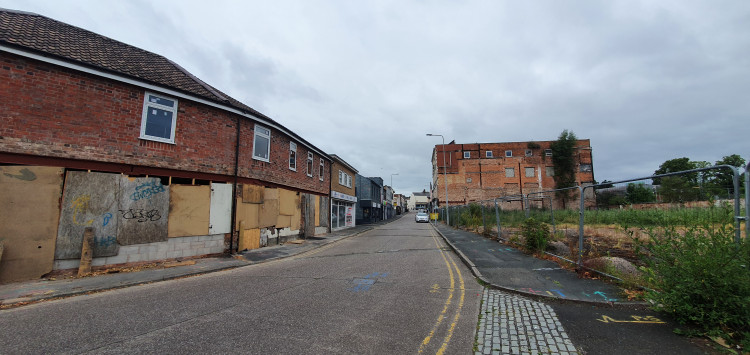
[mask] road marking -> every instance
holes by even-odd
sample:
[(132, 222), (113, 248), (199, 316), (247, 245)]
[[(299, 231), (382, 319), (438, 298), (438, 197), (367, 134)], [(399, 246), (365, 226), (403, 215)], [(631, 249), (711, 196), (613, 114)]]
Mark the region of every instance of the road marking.
[(596, 320), (605, 323), (630, 323), (653, 324), (666, 324), (666, 322), (652, 316), (644, 316), (646, 317), (638, 316), (631, 316), (632, 320), (616, 320), (608, 316), (603, 315), (601, 319)]
[(436, 246), (444, 260), (448, 269), (450, 277), (450, 291), (447, 299), (445, 303), (444, 302), (444, 307), (432, 329), (422, 342), (419, 349), (418, 353), (422, 353), (431, 340), (434, 334), (444, 319), (452, 300), (455, 289), (455, 281), (453, 271), (448, 261), (438, 243), (433, 231), (431, 229), (430, 233)]
[(458, 276), (459, 285), (461, 293), (457, 307), (451, 324), (443, 340), (442, 346), (438, 349), (437, 354), (443, 354), (447, 348), (459, 319), (464, 302), (465, 296), (465, 283), (460, 270), (453, 259), (447, 257), (443, 247), (440, 244), (434, 230), (430, 230), (430, 234), (445, 263), (449, 273), (450, 279), (450, 292), (443, 309), (433, 327), (428, 335), (423, 341), (419, 349), (419, 353), (423, 352), (434, 336), (442, 321), (446, 318), (446, 314), (451, 303), (455, 291), (456, 275)]

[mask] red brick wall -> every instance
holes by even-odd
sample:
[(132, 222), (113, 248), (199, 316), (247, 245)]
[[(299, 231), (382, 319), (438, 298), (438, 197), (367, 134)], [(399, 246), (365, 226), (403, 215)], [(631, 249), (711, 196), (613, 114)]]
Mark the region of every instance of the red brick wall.
[[(225, 175), (234, 175), (236, 131), (236, 115), (189, 100), (177, 98), (178, 104), (175, 145), (139, 139), (145, 89), (127, 84), (5, 53), (0, 52), (0, 126), (0, 152), (104, 162)], [(319, 155), (315, 154), (313, 178), (307, 177), (305, 172), (307, 149), (299, 143), (297, 150), (297, 172), (288, 169), (288, 152), (290, 138), (272, 129), (271, 163), (262, 162), (251, 159), (254, 122), (241, 117), (240, 176), (269, 182), (327, 195), (329, 191), (329, 163), (325, 162), (326, 175), (321, 183), (318, 176)]]
[[(470, 144), (446, 144), (446, 161), (448, 176), (448, 191), (450, 204), (459, 204), (517, 194), (522, 194), (555, 189), (554, 177), (546, 175), (546, 168), (553, 166), (551, 157), (545, 156), (544, 149), (549, 149), (552, 141), (536, 142), (539, 148), (529, 148), (529, 142), (490, 143)], [(444, 200), (442, 145), (437, 145), (434, 150), (439, 173), (435, 190), (440, 200)], [(579, 164), (592, 164), (590, 141), (586, 139), (577, 141), (576, 156)], [(577, 172), (577, 181), (585, 183), (593, 182), (593, 172)], [(505, 168), (514, 168), (514, 177), (506, 177)], [(526, 168), (534, 168), (534, 177), (526, 177)], [(512, 151), (512, 157), (505, 157), (506, 150)], [(486, 158), (486, 151), (492, 151), (492, 158)], [(469, 152), (470, 158), (464, 160), (464, 152)], [(531, 156), (526, 157), (526, 150), (531, 150)]]

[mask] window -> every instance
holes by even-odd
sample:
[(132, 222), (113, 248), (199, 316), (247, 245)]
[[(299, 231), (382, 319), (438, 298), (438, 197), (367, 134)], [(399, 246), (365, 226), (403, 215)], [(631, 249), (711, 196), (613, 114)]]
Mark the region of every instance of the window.
[(306, 171), (307, 176), (312, 177), (313, 175), (312, 168), (313, 170), (313, 153), (309, 152), (308, 151), (307, 164), (307, 173)]
[(351, 188), (352, 186), (352, 177), (350, 175), (346, 174), (346, 186)]
[(505, 157), (510, 157), (514, 156), (512, 154), (512, 150), (506, 150), (505, 153)]
[(514, 172), (514, 168), (505, 168), (505, 176), (508, 177), (513, 177), (515, 176)]
[(580, 171), (583, 172), (591, 172), (593, 168), (591, 164), (580, 164)]
[(526, 167), (525, 170), (525, 176), (528, 177), (534, 177), (535, 175), (535, 168), (533, 167)]
[(340, 169), (338, 172), (338, 180), (340, 185), (346, 185), (344, 174)]
[(554, 167), (547, 167), (545, 168), (546, 176), (552, 177), (550, 176), (554, 176)]
[(545, 149), (545, 156), (552, 156), (552, 150), (550, 149)]
[(467, 183), (471, 183), (472, 182), (472, 178), (467, 178), (466, 181)]
[(290, 142), (289, 161), (289, 169), (295, 171), (296, 171), (296, 151), (297, 147), (295, 142)]
[(486, 151), (486, 158), (492, 158), (493, 156), (493, 155), (492, 151)]
[(462, 153), (464, 154), (463, 155), (464, 159), (470, 159), (470, 152), (466, 151)]
[(270, 130), (266, 128), (256, 124), (254, 130), (253, 158), (259, 160), (269, 162), (270, 144)]
[(320, 181), (324, 181), (324, 162), (323, 158), (320, 158), (319, 165), (319, 179)]
[(531, 149), (526, 149), (525, 151), (525, 155), (526, 157), (530, 157), (534, 154), (533, 153)]
[(141, 127), (140, 138), (174, 144), (174, 136), (176, 124), (177, 104), (177, 100), (147, 92), (145, 95), (143, 109)]

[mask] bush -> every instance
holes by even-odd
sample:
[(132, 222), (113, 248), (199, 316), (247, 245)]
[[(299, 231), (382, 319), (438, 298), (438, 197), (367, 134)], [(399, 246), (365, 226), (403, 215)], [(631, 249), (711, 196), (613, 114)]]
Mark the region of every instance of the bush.
[(482, 225), (481, 210), (481, 206), (472, 202), (467, 208), (462, 210), (459, 217), (459, 224), (469, 228), (475, 228)]
[(648, 267), (646, 273), (648, 281), (657, 291), (648, 292), (645, 297), (651, 301), (654, 309), (671, 314), (679, 323), (694, 325), (708, 336), (721, 336), (736, 344), (741, 344), (746, 350), (750, 345), (750, 271), (750, 244), (746, 239), (738, 245), (734, 239), (734, 228), (730, 227), (713, 228), (707, 226), (690, 228), (682, 233), (673, 228), (669, 229), (662, 235), (651, 234), (651, 242), (639, 243), (637, 249)]
[(527, 249), (532, 252), (544, 251), (548, 243), (550, 232), (547, 224), (536, 220), (532, 218), (528, 218), (523, 224), (522, 229), (522, 234), (525, 239), (525, 244)]

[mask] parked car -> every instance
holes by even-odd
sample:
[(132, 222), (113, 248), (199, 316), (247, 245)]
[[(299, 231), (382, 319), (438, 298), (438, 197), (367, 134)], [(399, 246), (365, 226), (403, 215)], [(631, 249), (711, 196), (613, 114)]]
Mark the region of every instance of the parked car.
[(417, 223), (420, 222), (424, 222), (429, 223), (429, 215), (426, 213), (424, 212), (420, 212), (416, 214), (415, 220)]

